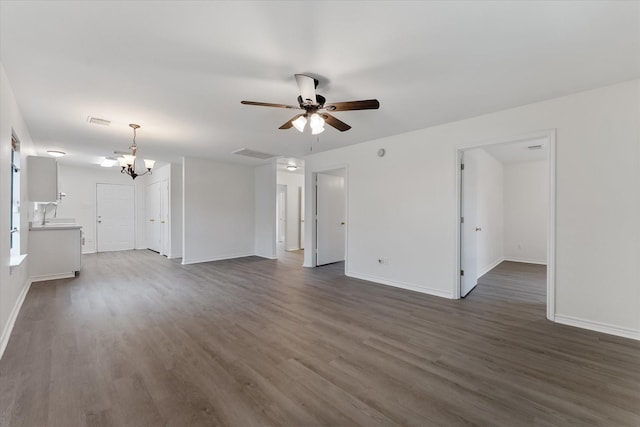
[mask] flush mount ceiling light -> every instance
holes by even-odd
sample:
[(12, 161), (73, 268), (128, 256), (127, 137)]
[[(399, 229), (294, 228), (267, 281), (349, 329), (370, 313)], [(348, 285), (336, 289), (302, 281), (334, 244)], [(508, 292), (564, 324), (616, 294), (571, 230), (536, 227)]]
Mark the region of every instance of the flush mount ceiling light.
[(103, 159), (103, 160), (100, 164), (100, 166), (105, 167), (111, 167), (117, 164), (119, 160), (113, 157), (107, 157)]
[(66, 155), (66, 153), (62, 151), (54, 150), (47, 150), (47, 152), (50, 156), (55, 157), (61, 157)]
[(286, 166), (286, 169), (290, 171), (294, 171), (297, 170), (298, 167), (297, 166), (293, 164), (290, 164)]
[(146, 171), (142, 173), (137, 173), (135, 169), (136, 154), (137, 150), (136, 139), (136, 130), (140, 128), (140, 125), (134, 124), (128, 124), (133, 130), (133, 142), (130, 147), (132, 154), (130, 155), (126, 154), (119, 158), (118, 158), (121, 168), (121, 173), (126, 174), (130, 176), (134, 179), (139, 176), (147, 174), (152, 174), (152, 169), (156, 161), (147, 159), (144, 160)]

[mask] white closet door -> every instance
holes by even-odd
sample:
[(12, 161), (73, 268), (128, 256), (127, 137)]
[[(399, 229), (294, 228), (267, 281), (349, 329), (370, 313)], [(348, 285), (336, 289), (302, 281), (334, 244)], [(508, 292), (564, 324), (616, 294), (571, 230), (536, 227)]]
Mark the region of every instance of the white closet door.
[(146, 193), (146, 207), (145, 211), (146, 219), (146, 242), (149, 249), (159, 252), (162, 250), (161, 233), (162, 233), (161, 224), (161, 182), (157, 182), (147, 186)]

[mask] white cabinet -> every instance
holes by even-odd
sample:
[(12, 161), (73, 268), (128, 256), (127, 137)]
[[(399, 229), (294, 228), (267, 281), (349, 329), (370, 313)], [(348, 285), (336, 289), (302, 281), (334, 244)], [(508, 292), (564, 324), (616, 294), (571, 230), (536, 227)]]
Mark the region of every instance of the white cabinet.
[(41, 227), (31, 227), (29, 235), (29, 256), (30, 276), (33, 281), (47, 280), (74, 276), (81, 268), (82, 260), (81, 248), (82, 231), (80, 225), (48, 225)]
[(58, 176), (57, 163), (56, 158), (32, 156), (27, 157), (28, 175), (28, 199), (33, 202), (55, 202), (58, 197)]

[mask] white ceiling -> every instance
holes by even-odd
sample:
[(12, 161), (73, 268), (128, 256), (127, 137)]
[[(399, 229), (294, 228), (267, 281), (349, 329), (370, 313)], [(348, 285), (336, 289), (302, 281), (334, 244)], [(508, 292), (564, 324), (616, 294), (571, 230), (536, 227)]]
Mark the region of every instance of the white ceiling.
[[(546, 138), (540, 139), (528, 140), (506, 143), (491, 145), (482, 148), (500, 162), (506, 165), (509, 164), (529, 162), (546, 160), (548, 155), (548, 142)], [(540, 148), (528, 148), (540, 146)]]
[[(69, 152), (62, 162), (93, 162), (131, 145), (131, 122), (142, 125), (137, 138), (141, 156), (170, 162), (184, 155), (254, 164), (260, 161), (229, 154), (242, 147), (279, 155), (296, 157), (448, 122), (640, 77), (640, 2), (500, 1), (393, 2), (323, 1), (305, 2), (175, 1), (55, 1), (33, 2), (1, 1), (0, 56), (39, 154), (50, 148)], [(321, 80), (317, 91), (331, 102), (378, 98), (381, 110), (334, 113), (354, 128), (344, 133), (329, 128), (318, 138), (292, 130), (277, 129), (293, 115), (290, 110), (240, 105), (241, 100), (295, 104), (298, 93), (293, 73), (309, 73)], [(112, 120), (110, 128), (86, 124), (88, 115)]]

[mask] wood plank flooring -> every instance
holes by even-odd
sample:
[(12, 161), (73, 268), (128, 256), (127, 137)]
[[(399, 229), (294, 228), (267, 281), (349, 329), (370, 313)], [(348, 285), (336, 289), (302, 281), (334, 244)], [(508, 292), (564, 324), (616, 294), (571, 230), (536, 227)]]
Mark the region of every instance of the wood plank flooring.
[(185, 266), (145, 250), (87, 255), (80, 277), (32, 284), (0, 366), (0, 426), (370, 426), (385, 425), (438, 426), (471, 425), (534, 426), (640, 426), (640, 342), (550, 323), (545, 318), (545, 267), (505, 262), (482, 278), (477, 288), (464, 300), (448, 300), (344, 277), (342, 263), (313, 269), (301, 268), (301, 254), (285, 253), (280, 261), (253, 257)]

